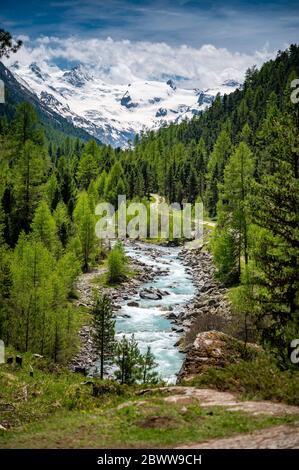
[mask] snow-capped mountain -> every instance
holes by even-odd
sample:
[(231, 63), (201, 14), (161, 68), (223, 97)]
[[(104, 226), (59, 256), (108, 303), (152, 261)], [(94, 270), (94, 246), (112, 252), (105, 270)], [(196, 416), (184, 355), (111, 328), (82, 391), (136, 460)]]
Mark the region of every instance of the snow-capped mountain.
[(165, 126), (171, 122), (179, 122), (198, 114), (211, 104), (218, 92), (222, 95), (230, 93), (242, 85), (233, 80), (228, 80), (219, 86), (204, 90), (183, 88), (172, 77), (168, 77), (165, 81), (136, 79), (130, 83), (122, 84), (109, 83), (101, 78), (99, 73), (95, 74), (80, 64), (69, 70), (65, 71), (53, 65), (32, 63), (28, 65), (20, 65), (17, 61), (10, 68), (16, 79), (24, 86), (35, 93), (43, 103), (78, 127), (82, 128), (103, 142), (115, 146), (126, 146), (129, 140), (133, 139), (136, 133)]

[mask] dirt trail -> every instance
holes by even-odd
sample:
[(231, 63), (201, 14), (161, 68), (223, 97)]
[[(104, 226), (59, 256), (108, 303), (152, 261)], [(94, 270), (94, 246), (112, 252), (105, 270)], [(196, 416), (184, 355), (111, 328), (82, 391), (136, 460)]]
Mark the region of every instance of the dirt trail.
[(299, 449), (299, 422), (294, 424), (275, 426), (265, 429), (243, 434), (239, 434), (228, 438), (214, 439), (177, 447), (179, 449)]
[[(264, 448), (266, 449), (299, 448), (299, 407), (280, 403), (276, 403), (269, 401), (238, 401), (236, 396), (228, 392), (222, 392), (210, 389), (198, 389), (191, 387), (176, 386), (174, 387), (163, 387), (158, 390), (167, 396), (163, 400), (168, 403), (181, 404), (183, 406), (197, 402), (200, 407), (220, 406), (232, 412), (237, 411), (248, 413), (253, 416), (260, 415), (273, 416), (298, 415), (298, 421), (294, 424), (274, 426), (265, 429), (252, 432), (239, 434), (231, 437), (216, 439), (183, 445), (176, 448), (187, 449), (208, 449), (227, 448), (232, 449), (236, 448), (247, 449)], [(141, 395), (149, 395), (155, 392), (149, 389), (140, 392)], [(138, 402), (134, 404), (138, 406)]]
[(163, 387), (156, 389), (147, 389), (138, 393), (141, 395), (149, 395), (155, 393), (157, 390), (161, 393), (167, 395), (164, 399), (166, 403), (180, 404), (184, 405), (196, 402), (202, 407), (221, 406), (230, 411), (239, 411), (248, 413), (254, 416), (259, 415), (275, 416), (292, 415), (298, 415), (298, 422), (299, 420), (299, 406), (293, 406), (282, 403), (276, 403), (269, 401), (240, 401), (234, 394), (227, 392), (222, 392), (211, 389), (198, 389), (194, 387), (176, 386), (171, 387)]

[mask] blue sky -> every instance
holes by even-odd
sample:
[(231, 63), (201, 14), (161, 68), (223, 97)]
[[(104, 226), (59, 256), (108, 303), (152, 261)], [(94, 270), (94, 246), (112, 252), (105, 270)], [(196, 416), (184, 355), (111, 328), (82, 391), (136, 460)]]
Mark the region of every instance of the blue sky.
[(299, 0), (285, 1), (252, 0), (247, 2), (229, 0), (225, 1), (175, 0), (151, 0), (147, 1), (135, 0), (130, 1), (122, 0), (61, 0), (13, 0), (0, 0), (0, 25), (15, 34), (28, 35), (32, 39), (42, 36), (69, 37), (74, 35), (84, 38), (103, 38), (110, 37), (114, 40), (128, 39), (134, 41), (164, 42), (175, 47), (184, 44), (196, 48), (206, 44), (227, 48), (231, 51), (250, 52), (260, 49), (266, 46), (273, 50), (281, 49), (291, 42), (299, 42)]

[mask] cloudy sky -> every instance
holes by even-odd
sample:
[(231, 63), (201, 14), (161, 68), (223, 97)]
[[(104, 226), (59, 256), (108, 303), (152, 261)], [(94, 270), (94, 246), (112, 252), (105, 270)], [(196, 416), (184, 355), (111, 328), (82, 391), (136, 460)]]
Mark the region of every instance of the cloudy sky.
[(47, 60), (64, 67), (80, 62), (99, 69), (112, 80), (118, 80), (120, 76), (126, 80), (138, 76), (148, 79), (166, 75), (184, 77), (193, 81), (204, 82), (206, 75), (239, 78), (244, 75), (246, 68), (254, 64), (259, 65), (270, 57), (279, 49), (283, 49), (293, 42), (299, 42), (299, 0), (284, 1), (252, 0), (247, 2), (230, 0), (222, 1), (215, 0), (211, 2), (196, 0), (84, 0), (22, 0), (1, 0), (0, 25), (15, 35), (21, 35), (25, 41), (23, 49), (19, 56), (20, 60)]

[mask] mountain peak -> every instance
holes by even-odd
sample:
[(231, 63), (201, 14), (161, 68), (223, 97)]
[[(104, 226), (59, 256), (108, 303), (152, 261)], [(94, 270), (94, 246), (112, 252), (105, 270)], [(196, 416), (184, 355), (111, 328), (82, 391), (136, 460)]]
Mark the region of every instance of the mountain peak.
[[(226, 85), (215, 86), (214, 88), (193, 90), (185, 87), (177, 77), (168, 76), (157, 79), (135, 79), (128, 81), (104, 81), (97, 67), (93, 75), (88, 67), (83, 64), (79, 63), (69, 70), (62, 70), (57, 67), (50, 69), (47, 63), (33, 63), (29, 66), (11, 67), (12, 71), (21, 84), (36, 93), (42, 104), (48, 107), (71, 122), (76, 126), (82, 128), (103, 142), (116, 147), (121, 146), (126, 146), (128, 139), (133, 139), (135, 134), (150, 130), (154, 130), (174, 122), (179, 122), (183, 119), (190, 119), (210, 106), (218, 93), (222, 95), (232, 92), (238, 82), (226, 81)], [(175, 83), (180, 83), (178, 89)]]
[[(48, 74), (47, 73), (43, 73), (41, 69), (36, 62), (32, 62), (29, 66), (29, 69), (34, 73), (36, 77), (43, 81), (44, 81), (48, 78)], [(20, 66), (17, 66), (17, 70), (19, 67)]]
[(79, 63), (68, 71), (64, 72), (63, 77), (68, 82), (75, 87), (82, 87), (89, 81), (93, 78), (81, 63)]
[(237, 81), (232, 79), (228, 79), (223, 82), (223, 85), (232, 87), (237, 88), (241, 87), (241, 84)]

